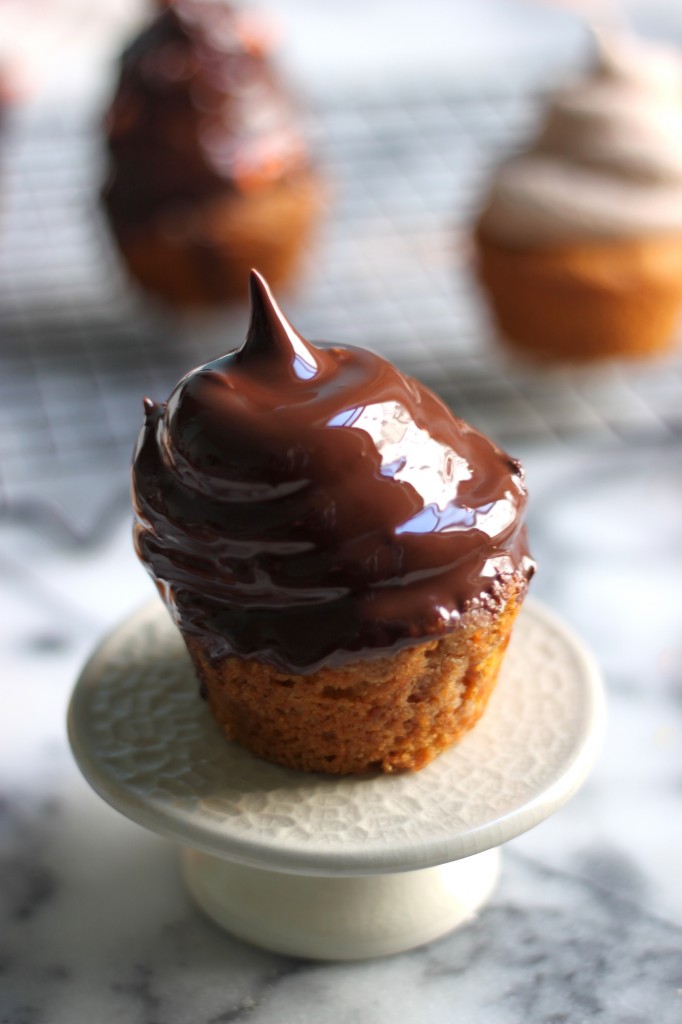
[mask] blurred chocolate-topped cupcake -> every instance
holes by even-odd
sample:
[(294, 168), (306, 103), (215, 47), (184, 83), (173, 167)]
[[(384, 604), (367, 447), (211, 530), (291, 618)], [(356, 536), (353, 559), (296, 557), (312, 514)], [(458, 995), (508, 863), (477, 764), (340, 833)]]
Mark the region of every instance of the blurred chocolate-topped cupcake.
[(254, 18), (219, 0), (177, 0), (159, 6), (159, 13), (123, 53), (118, 86), (105, 123), (111, 170), (103, 191), (103, 200), (113, 232), (130, 273), (148, 292), (177, 307), (214, 308), (244, 297), (250, 268), (257, 264), (280, 287), (293, 280), (321, 210), (324, 193), (299, 128), (296, 110), (271, 63), (269, 38)]

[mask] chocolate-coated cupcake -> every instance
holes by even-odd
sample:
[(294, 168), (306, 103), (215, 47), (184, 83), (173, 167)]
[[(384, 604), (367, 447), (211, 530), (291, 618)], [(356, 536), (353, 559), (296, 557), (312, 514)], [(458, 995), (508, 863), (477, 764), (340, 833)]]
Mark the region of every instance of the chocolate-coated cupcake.
[(243, 347), (186, 375), (163, 406), (145, 400), (146, 417), (132, 465), (136, 548), (182, 632), (212, 711), (229, 736), (259, 756), (299, 769), (339, 773), (419, 769), (479, 720), (496, 680), (499, 665), (534, 567), (528, 553), (523, 519), (526, 497), (522, 467), (484, 436), (454, 416), (435, 395), (377, 355), (358, 348), (310, 344), (285, 320), (262, 277), (251, 278), (252, 321)]

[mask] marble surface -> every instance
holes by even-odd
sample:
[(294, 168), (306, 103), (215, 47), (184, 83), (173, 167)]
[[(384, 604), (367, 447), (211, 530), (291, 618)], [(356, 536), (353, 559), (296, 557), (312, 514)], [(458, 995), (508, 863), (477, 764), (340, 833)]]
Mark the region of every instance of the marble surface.
[(682, 606), (678, 583), (682, 569), (682, 448), (587, 450), (536, 445), (523, 452), (533, 496), (530, 530), (540, 569), (533, 592), (570, 621), (597, 655), (607, 680), (609, 706), (607, 733), (602, 753), (584, 788), (550, 820), (506, 845), (500, 887), (474, 923), (418, 951), (364, 963), (326, 964), (288, 959), (244, 945), (207, 922), (183, 890), (176, 847), (118, 815), (91, 792), (73, 764), (63, 722), (70, 691), (82, 663), (101, 634), (151, 596), (151, 585), (131, 551), (128, 515), (123, 509), (93, 547), (67, 547), (22, 524), (0, 522), (0, 701), (0, 1021), (15, 1024), (139, 1021), (143, 1024), (217, 1024), (230, 1021), (376, 1024), (389, 1021), (581, 1022), (678, 1024), (682, 1016), (682, 664)]

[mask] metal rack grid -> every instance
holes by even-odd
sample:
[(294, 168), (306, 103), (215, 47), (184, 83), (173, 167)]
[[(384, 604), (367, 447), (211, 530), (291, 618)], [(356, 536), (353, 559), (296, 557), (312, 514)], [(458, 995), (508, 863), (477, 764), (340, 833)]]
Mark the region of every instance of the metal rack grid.
[[(372, 346), (437, 390), (456, 411), (509, 447), (536, 440), (620, 444), (634, 440), (657, 442), (682, 436), (682, 356), (636, 367), (613, 364), (591, 370), (531, 370), (514, 363), (493, 342), (485, 308), (470, 271), (468, 229), (490, 165), (525, 137), (534, 123), (539, 96), (501, 91), (327, 101), (313, 115), (310, 132), (330, 184), (330, 211), (300, 291), (282, 302), (299, 328), (310, 337)], [(74, 535), (89, 535), (127, 489), (127, 468), (140, 420), (142, 395), (163, 399), (185, 370), (240, 343), (246, 325), (244, 309), (210, 320), (173, 316), (148, 304), (127, 282), (98, 210), (97, 193), (104, 171), (99, 124), (90, 114), (71, 112), (15, 124), (4, 144), (0, 214), (0, 500), (6, 514), (58, 521)]]

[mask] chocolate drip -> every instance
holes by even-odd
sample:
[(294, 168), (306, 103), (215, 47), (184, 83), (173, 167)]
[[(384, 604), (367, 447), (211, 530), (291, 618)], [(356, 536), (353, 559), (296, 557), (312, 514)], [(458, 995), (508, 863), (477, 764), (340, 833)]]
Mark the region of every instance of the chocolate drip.
[(228, 653), (254, 657), (289, 671), (305, 673), (326, 665), (386, 652), (454, 629), (463, 613), (495, 604), (510, 577), (525, 581), (532, 570), (522, 520), (526, 497), (521, 466), (453, 414), (427, 389), (366, 350), (308, 343), (284, 318), (262, 277), (251, 273), (251, 324), (243, 348), (195, 370), (182, 380), (164, 406), (149, 407), (133, 462), (137, 550), (184, 630), (204, 636), (216, 658)]

